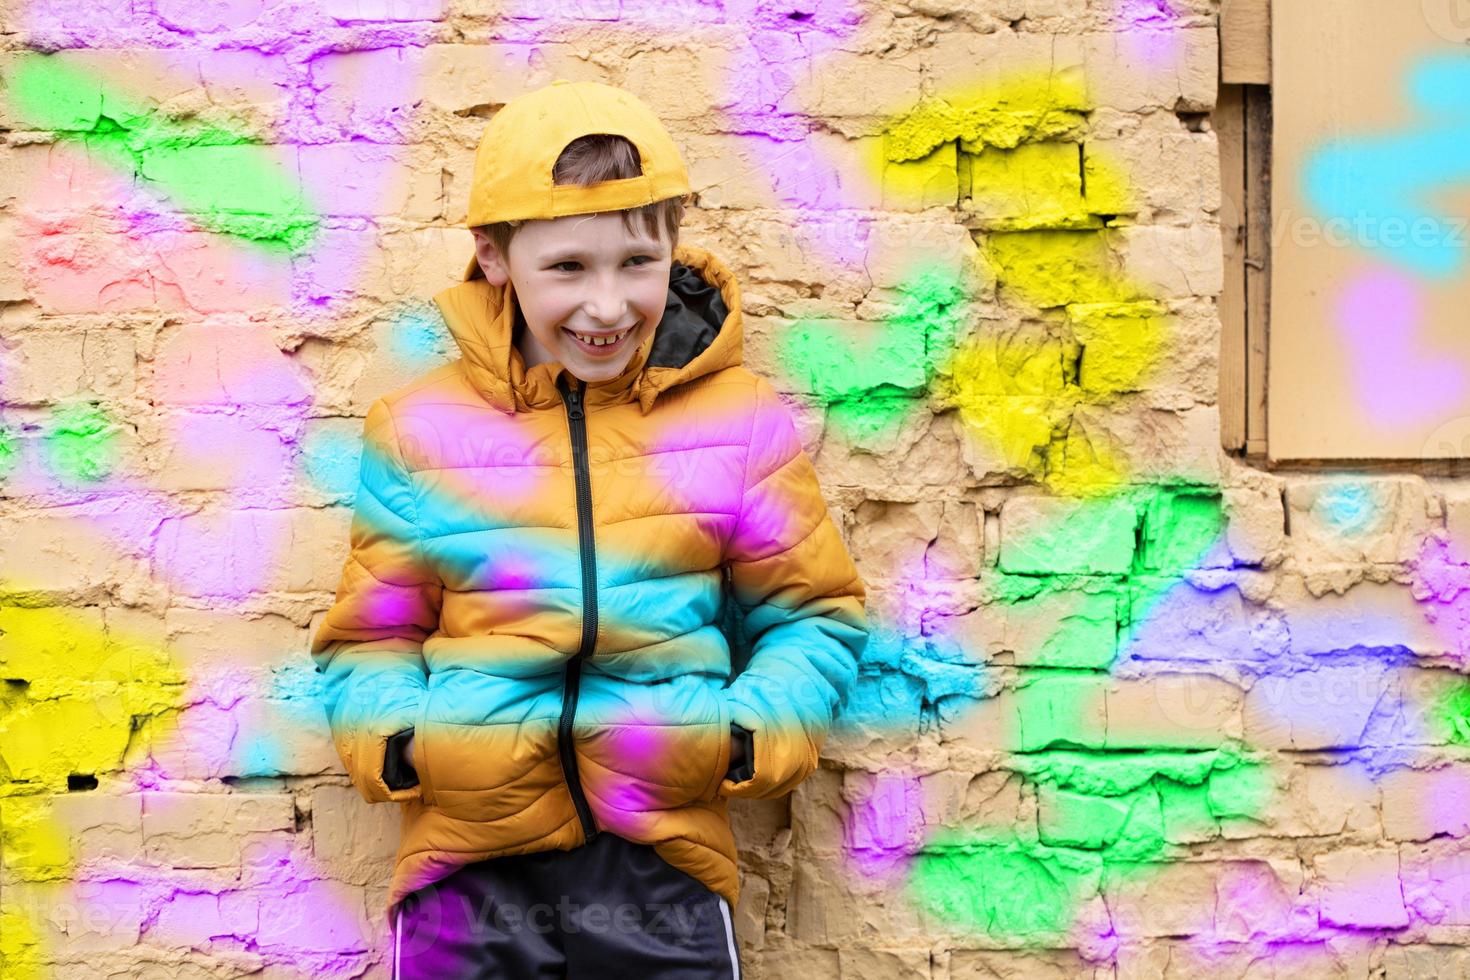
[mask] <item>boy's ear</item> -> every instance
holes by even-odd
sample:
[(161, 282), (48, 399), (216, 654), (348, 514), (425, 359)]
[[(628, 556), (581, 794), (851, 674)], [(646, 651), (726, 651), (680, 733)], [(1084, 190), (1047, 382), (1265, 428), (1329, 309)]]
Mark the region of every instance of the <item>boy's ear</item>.
[(507, 264), (487, 235), (476, 228), (472, 233), (475, 243), (475, 255), (486, 278), (492, 285), (501, 286), (510, 278)]

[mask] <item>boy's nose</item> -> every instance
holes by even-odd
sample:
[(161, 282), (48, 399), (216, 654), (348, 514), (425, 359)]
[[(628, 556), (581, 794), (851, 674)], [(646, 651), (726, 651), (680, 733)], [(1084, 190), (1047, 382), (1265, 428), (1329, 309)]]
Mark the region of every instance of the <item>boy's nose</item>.
[(608, 293), (601, 293), (590, 298), (583, 306), (588, 329), (605, 330), (615, 330), (627, 320), (625, 313), (627, 306), (620, 297), (616, 298)]

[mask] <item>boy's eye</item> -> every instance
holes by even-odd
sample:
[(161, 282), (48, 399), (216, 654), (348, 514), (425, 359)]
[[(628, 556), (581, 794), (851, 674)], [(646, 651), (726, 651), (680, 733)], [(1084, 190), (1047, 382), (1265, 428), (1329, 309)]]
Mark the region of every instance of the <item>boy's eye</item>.
[[(555, 270), (560, 270), (562, 266), (577, 266), (580, 264), (573, 260), (569, 260), (557, 263), (550, 267)], [(644, 264), (655, 261), (653, 257), (646, 255), (635, 255), (628, 260), (631, 261), (634, 259), (643, 259), (647, 261), (638, 264)], [(576, 270), (568, 269), (568, 272)]]

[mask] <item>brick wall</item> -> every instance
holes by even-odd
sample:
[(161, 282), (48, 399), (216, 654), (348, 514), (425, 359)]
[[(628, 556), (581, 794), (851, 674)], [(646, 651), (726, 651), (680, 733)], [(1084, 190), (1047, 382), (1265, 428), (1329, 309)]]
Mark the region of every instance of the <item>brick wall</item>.
[(786, 800), (732, 805), (745, 866), (737, 926), (748, 976), (964, 980), (983, 977), (1446, 976), (1470, 971), (1470, 866), (1458, 843), (1470, 829), (1470, 691), (1462, 676), (1470, 490), (1459, 481), (1396, 475), (1260, 474), (1220, 452), (1217, 394), (1220, 186), (1214, 131), (1217, 43), (1212, 0), (1002, 0), (758, 5), (586, 0), (550, 17), (545, 5), (455, 0), (135, 0), (129, 5), (5, 0), (0, 128), (0, 512), (0, 976), (387, 976), (381, 905), (398, 829), (392, 806), (366, 807), (348, 785), (327, 737), (306, 646), (344, 560), (362, 417), (376, 396), (456, 355), (428, 299), (458, 276), (471, 245), (463, 221), (474, 146), (493, 108), (556, 77), (612, 81), (647, 99), (682, 143), (699, 198), (682, 234), (732, 264), (744, 286), (748, 362), (786, 394), (868, 586), (876, 635), (820, 770)]

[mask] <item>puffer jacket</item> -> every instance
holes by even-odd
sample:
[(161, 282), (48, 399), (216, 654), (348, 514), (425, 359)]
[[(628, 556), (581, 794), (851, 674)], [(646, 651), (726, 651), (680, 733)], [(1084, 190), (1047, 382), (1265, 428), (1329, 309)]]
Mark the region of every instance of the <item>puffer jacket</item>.
[[(824, 739), (853, 682), (869, 630), (863, 584), (836, 528), (788, 412), (768, 382), (743, 367), (739, 286), (729, 269), (704, 249), (681, 244), (674, 253), (665, 315), (619, 377), (590, 386), (551, 361), (528, 369), (513, 345), (513, 288), (471, 278), (434, 297), (463, 356), (374, 401), (365, 420), (360, 481), (341, 584), (311, 643), (332, 737), (352, 781), (366, 801), (403, 803), (402, 834), (386, 902), (389, 915), (404, 896), (465, 864), (498, 856), (578, 847), (603, 830), (643, 844), (737, 905), (737, 853), (728, 818), (728, 797), (771, 798), (788, 792), (815, 769)], [(730, 647), (717, 624), (728, 588), (752, 644), (748, 663), (733, 679)], [(730, 773), (730, 731), (749, 731), (754, 772)], [(389, 747), (414, 734), (409, 780), (395, 776)]]

